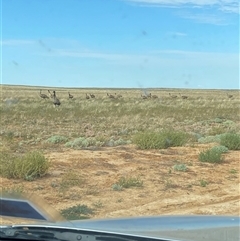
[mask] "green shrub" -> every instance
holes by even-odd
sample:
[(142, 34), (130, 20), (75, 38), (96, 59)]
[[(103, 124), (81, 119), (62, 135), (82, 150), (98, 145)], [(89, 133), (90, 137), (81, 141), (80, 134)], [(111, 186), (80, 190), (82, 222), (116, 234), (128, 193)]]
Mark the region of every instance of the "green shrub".
[(30, 152), (21, 157), (7, 156), (3, 157), (5, 158), (1, 158), (1, 168), (0, 173), (3, 177), (10, 178), (18, 178), (26, 180), (31, 181), (46, 174), (48, 170), (50, 165), (48, 161), (44, 156), (44, 155), (38, 152)]
[(222, 156), (221, 158), (222, 151), (215, 148), (212, 148), (200, 153), (198, 157), (201, 162), (217, 163), (221, 163), (222, 161)]
[(238, 134), (231, 133), (227, 133), (222, 136), (221, 137), (220, 144), (227, 147), (230, 150), (240, 150), (240, 135)]
[(75, 205), (75, 206), (61, 210), (61, 212), (62, 216), (68, 220), (72, 220), (85, 219), (89, 218), (89, 215), (94, 214), (93, 209), (92, 209), (85, 205)]
[(57, 136), (52, 136), (46, 140), (46, 142), (56, 144), (60, 143), (64, 143), (68, 141), (68, 138), (63, 136), (61, 136), (55, 135)]
[(145, 132), (136, 134), (133, 138), (133, 143), (137, 145), (139, 149), (164, 149), (172, 146), (181, 146), (185, 144), (187, 142), (188, 136), (187, 134), (183, 132), (167, 131), (166, 130), (158, 133), (152, 132)]

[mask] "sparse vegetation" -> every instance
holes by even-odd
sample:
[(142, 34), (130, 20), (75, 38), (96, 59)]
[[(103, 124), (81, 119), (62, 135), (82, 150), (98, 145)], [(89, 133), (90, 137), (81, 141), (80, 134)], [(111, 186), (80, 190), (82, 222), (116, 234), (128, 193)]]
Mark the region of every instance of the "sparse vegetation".
[(220, 143), (221, 138), (222, 134), (217, 134), (219, 135), (212, 136), (208, 136), (199, 138), (198, 141), (200, 143), (206, 144), (207, 143)]
[(126, 141), (121, 138), (114, 138), (112, 137), (108, 140), (103, 140), (103, 138), (98, 138), (98, 139), (91, 137), (86, 138), (84, 137), (80, 137), (72, 141), (70, 141), (65, 144), (66, 147), (70, 147), (75, 149), (79, 149), (91, 147), (96, 147), (107, 146), (111, 147), (116, 146), (129, 144), (132, 142), (129, 140)]
[(232, 174), (237, 174), (239, 172), (235, 169), (232, 169), (228, 172)]
[(222, 136), (221, 137), (220, 144), (225, 146), (230, 150), (240, 150), (240, 134), (228, 133), (227, 133)]
[(219, 146), (215, 146), (210, 149), (214, 152), (217, 151), (215, 152), (227, 153), (228, 152), (228, 148), (224, 146), (220, 145)]
[(177, 188), (177, 184), (175, 184), (170, 178), (166, 178), (168, 179), (164, 180), (164, 189), (166, 190), (172, 188)]
[(115, 184), (113, 188), (115, 188), (114, 190), (118, 189), (119, 188), (125, 188), (138, 187), (142, 187), (143, 185), (143, 181), (138, 177), (121, 177), (117, 183)]
[(183, 172), (187, 171), (188, 168), (187, 168), (186, 164), (175, 164), (173, 167), (174, 170), (179, 171), (183, 171)]
[(74, 140), (75, 141), (70, 141), (65, 144), (66, 147), (70, 147), (76, 149), (82, 148), (86, 148), (92, 146), (101, 145), (101, 143), (99, 142), (95, 142), (97, 141), (93, 138), (90, 138), (80, 137)]
[(203, 179), (200, 180), (200, 185), (201, 187), (205, 187), (209, 184), (208, 181), (207, 181)]
[(112, 185), (112, 190), (117, 191), (122, 191), (123, 189), (123, 187), (119, 184), (116, 183)]
[[(74, 95), (74, 100), (69, 102), (68, 93), (63, 87), (55, 90), (61, 102), (61, 107), (53, 108), (52, 99), (41, 100), (39, 96), (39, 88), (35, 91), (33, 87), (25, 87), (3, 86), (2, 95), (3, 100), (0, 107), (1, 122), (0, 139), (0, 177), (6, 177), (8, 173), (11, 179), (1, 178), (3, 189), (6, 193), (34, 192), (47, 200), (53, 206), (60, 210), (64, 207), (78, 204), (79, 200), (89, 207), (98, 208), (97, 213), (86, 215), (81, 213), (81, 207), (76, 208), (82, 218), (94, 217), (98, 218), (108, 215), (116, 215), (116, 207), (134, 210), (135, 202), (130, 203), (129, 195), (135, 195), (140, 203), (154, 201), (159, 209), (168, 212), (172, 212), (174, 206), (170, 204), (163, 209), (161, 199), (158, 200), (153, 196), (160, 192), (163, 199), (171, 198), (176, 204), (182, 201), (180, 193), (184, 188), (188, 188), (187, 192), (193, 196), (198, 193), (199, 188), (195, 188), (196, 184), (200, 186), (206, 186), (213, 176), (216, 183), (221, 183), (221, 189), (215, 190), (214, 185), (208, 189), (200, 188), (202, 193), (212, 191), (211, 195), (221, 195), (232, 184), (237, 185), (239, 170), (236, 159), (239, 152), (227, 152), (228, 146), (221, 143), (221, 137), (228, 133), (240, 134), (239, 109), (239, 102), (238, 93), (231, 101), (221, 96), (221, 91), (205, 90), (186, 90), (186, 95), (190, 96), (186, 102), (180, 98), (170, 98), (167, 89), (157, 89), (153, 91), (160, 97), (155, 100), (150, 98), (143, 100), (140, 96), (141, 90), (120, 90), (124, 98), (111, 100), (106, 95), (106, 90), (100, 89), (94, 89), (95, 99), (85, 100), (85, 92), (91, 92), (85, 89), (70, 90)], [(12, 167), (5, 172), (10, 165), (16, 164), (25, 154), (44, 150), (44, 155), (53, 161), (45, 177), (33, 182), (26, 182), (21, 180), (35, 180), (32, 174), (17, 178), (20, 168), (14, 173)], [(213, 143), (218, 143), (213, 152), (221, 153), (221, 160), (226, 157), (227, 162), (222, 165), (202, 164), (196, 161), (196, 153), (203, 148), (213, 147)], [(132, 172), (140, 181), (112, 179), (116, 177), (128, 175)], [(139, 135), (144, 149), (154, 149), (165, 148), (161, 150), (136, 150), (137, 143), (133, 141)], [(155, 141), (155, 134), (162, 134), (168, 131), (169, 135), (157, 136)], [(142, 208), (143, 214), (153, 212), (153, 209), (147, 211)], [(144, 139), (144, 133), (150, 133), (149, 139)], [(170, 133), (181, 133), (176, 139)], [(119, 145), (130, 145), (117, 148), (111, 148)], [(185, 167), (192, 170), (185, 173)], [(231, 195), (236, 197), (237, 193), (233, 191)], [(73, 214), (75, 210), (70, 209), (69, 214)], [(13, 96), (17, 101), (9, 101)], [(79, 219), (79, 215), (70, 218)], [(70, 148), (79, 149), (80, 151), (71, 150)], [(112, 201), (105, 205), (107, 199)], [(175, 145), (181, 148), (170, 148)], [(171, 160), (182, 160), (176, 163)], [(140, 186), (145, 188), (133, 188)], [(127, 186), (132, 189), (126, 190)], [(23, 184), (18, 186), (19, 182)], [(200, 181), (203, 176), (204, 180)]]
[(11, 178), (22, 179), (30, 181), (36, 180), (35, 179), (43, 176), (47, 173), (50, 166), (50, 162), (46, 159), (42, 153), (34, 151), (26, 154), (22, 156), (16, 156), (4, 155), (3, 153), (1, 160), (1, 166), (0, 175), (4, 177)]
[(145, 132), (136, 134), (133, 139), (133, 143), (134, 143), (141, 149), (164, 149), (169, 147), (180, 146), (184, 145), (187, 141), (188, 135), (186, 134), (187, 133), (174, 131), (164, 130), (165, 131), (157, 132)]
[(222, 156), (222, 151), (221, 149), (211, 148), (213, 149), (209, 149), (205, 151), (201, 152), (200, 153), (198, 157), (201, 162), (217, 163), (221, 163), (223, 160), (221, 154)]
[(61, 210), (61, 212), (62, 216), (68, 220), (73, 220), (86, 219), (90, 218), (90, 215), (94, 213), (94, 210), (86, 205), (75, 205), (75, 206)]
[(73, 171), (70, 171), (66, 172), (63, 176), (61, 182), (60, 180), (59, 189), (59, 190), (63, 192), (67, 191), (68, 189), (75, 186), (79, 186), (84, 183), (84, 180), (78, 175), (80, 174), (78, 174)]
[(2, 187), (2, 190), (0, 190), (0, 194), (2, 192), (4, 194), (22, 194), (24, 191), (24, 186), (22, 185), (15, 185), (9, 188), (7, 187)]
[(64, 136), (54, 135), (56, 136), (52, 136), (45, 141), (48, 143), (56, 144), (61, 143), (66, 143), (68, 140), (68, 138)]

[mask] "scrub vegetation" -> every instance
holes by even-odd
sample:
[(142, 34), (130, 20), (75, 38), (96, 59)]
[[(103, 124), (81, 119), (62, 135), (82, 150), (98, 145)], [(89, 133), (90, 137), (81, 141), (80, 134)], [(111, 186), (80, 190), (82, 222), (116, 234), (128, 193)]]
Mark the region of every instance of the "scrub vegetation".
[[(23, 86), (2, 86), (0, 111), (1, 119), (0, 142), (0, 177), (6, 193), (22, 193), (30, 190), (44, 197), (59, 210), (62, 210), (62, 215), (69, 219), (74, 219), (105, 216), (111, 208), (113, 215), (121, 215), (113, 212), (118, 209), (127, 207), (134, 212), (139, 207), (146, 207), (151, 215), (155, 214), (155, 207), (163, 206), (163, 212), (172, 207), (171, 211), (178, 210), (173, 204), (165, 206), (164, 202), (159, 203), (156, 199), (152, 200), (153, 205), (150, 209), (145, 203), (148, 198), (157, 194), (161, 196), (160, 200), (168, 199), (167, 203), (173, 199), (171, 192), (176, 196), (180, 197), (182, 192), (186, 197), (186, 190), (190, 196), (201, 187), (205, 187), (207, 193), (214, 192), (224, 192), (220, 185), (237, 182), (239, 174), (239, 165), (233, 165), (240, 149), (240, 132), (239, 91), (229, 91), (233, 97), (229, 98), (225, 91), (218, 90), (128, 89), (67, 89), (55, 88), (57, 96), (61, 102), (60, 106), (53, 107), (53, 99), (42, 99), (39, 95), (39, 88)], [(42, 88), (42, 93), (48, 94), (48, 88)], [(75, 97), (71, 100), (67, 97), (69, 92)], [(95, 98), (86, 98), (90, 93), (94, 94)], [(181, 98), (180, 92), (189, 98)], [(191, 196), (193, 203), (198, 201)], [(97, 206), (103, 208), (93, 211)], [(128, 197), (135, 197), (134, 202)], [(112, 94), (111, 99), (107, 93)]]

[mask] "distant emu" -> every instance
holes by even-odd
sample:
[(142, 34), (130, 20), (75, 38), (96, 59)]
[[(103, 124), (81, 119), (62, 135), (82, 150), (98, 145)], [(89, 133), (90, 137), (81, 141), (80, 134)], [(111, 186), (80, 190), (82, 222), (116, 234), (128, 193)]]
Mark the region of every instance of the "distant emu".
[(177, 95), (172, 95), (170, 92), (169, 95), (171, 98), (177, 98)]
[(43, 90), (40, 90), (40, 97), (43, 99), (49, 99), (49, 98), (46, 94), (42, 94), (41, 91)]
[(141, 94), (141, 98), (144, 99), (148, 99), (148, 96), (144, 95)]
[(232, 95), (228, 93), (227, 94), (228, 98), (233, 98), (233, 95)]
[(120, 94), (115, 93), (115, 98), (122, 98), (122, 95)]
[(53, 103), (55, 107), (58, 106), (62, 105), (61, 104), (61, 102), (59, 100), (56, 96), (56, 93), (54, 89), (53, 94)]
[(181, 95), (181, 93), (178, 94), (180, 95), (182, 99), (187, 99), (188, 97), (189, 96)]
[(152, 95), (151, 93), (149, 94), (150, 98), (157, 99), (159, 97), (156, 95)]
[(115, 99), (115, 96), (111, 94), (107, 93), (107, 96), (111, 99)]
[(48, 91), (50, 98), (53, 98), (53, 95), (50, 91), (49, 89)]
[(69, 96), (69, 99), (73, 99), (73, 95), (70, 94), (70, 92), (68, 92)]

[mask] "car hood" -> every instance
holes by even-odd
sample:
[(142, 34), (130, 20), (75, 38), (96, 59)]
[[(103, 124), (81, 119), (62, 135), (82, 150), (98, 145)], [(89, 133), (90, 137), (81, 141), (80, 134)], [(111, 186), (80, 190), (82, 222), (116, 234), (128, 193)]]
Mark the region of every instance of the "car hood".
[[(100, 219), (65, 221), (59, 213), (54, 210), (38, 197), (33, 195), (17, 196), (10, 196), (5, 194), (5, 196), (0, 197), (1, 205), (0, 215), (15, 218), (21, 218), (32, 219), (39, 223), (20, 225), (12, 225), (12, 227), (39, 227), (41, 228), (50, 227), (65, 229), (83, 230), (130, 234), (164, 238), (171, 240), (198, 241), (208, 240), (215, 241), (232, 241), (240, 240), (240, 216), (215, 216), (211, 215), (207, 216), (202, 215), (178, 216), (159, 216), (143, 217), (139, 216), (130, 218)], [(40, 220), (45, 222), (40, 222)]]
[[(215, 241), (233, 241), (240, 240), (240, 217), (236, 216), (197, 216), (165, 216), (143, 217), (100, 219), (80, 220), (52, 223), (48, 223), (47, 226), (49, 226), (75, 229), (80, 230), (104, 231), (112, 233), (120, 233), (169, 239), (167, 240), (196, 241), (204, 241), (208, 240)], [(27, 225), (30, 226), (40, 226), (43, 224), (36, 224), (34, 225)], [(45, 228), (46, 224), (44, 224)]]
[(139, 234), (152, 236), (157, 237), (173, 238), (177, 240), (202, 240), (213, 240), (211, 241), (218, 240), (240, 240), (240, 217), (224, 216), (158, 216), (156, 217), (146, 217), (124, 218), (113, 219), (97, 220), (74, 221), (72, 222), (75, 227), (87, 228), (89, 229), (93, 228), (102, 230), (118, 232), (125, 232), (131, 234)]

